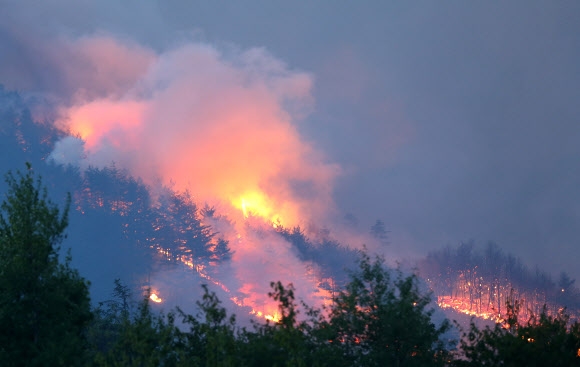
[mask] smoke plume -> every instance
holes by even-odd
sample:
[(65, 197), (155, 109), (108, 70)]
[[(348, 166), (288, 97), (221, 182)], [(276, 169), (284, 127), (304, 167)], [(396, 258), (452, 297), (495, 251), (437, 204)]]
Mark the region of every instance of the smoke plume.
[[(69, 104), (60, 108), (59, 127), (84, 140), (84, 153), (80, 165), (101, 167), (114, 161), (151, 185), (158, 182), (180, 191), (188, 190), (192, 195), (203, 200), (224, 202), (272, 221), (280, 220), (283, 224), (296, 225), (301, 218), (319, 217), (329, 208), (332, 181), (338, 171), (336, 166), (324, 162), (322, 155), (301, 139), (296, 127), (296, 118), (311, 102), (310, 90), (313, 80), (308, 74), (289, 70), (284, 64), (261, 49), (224, 53), (209, 45), (198, 43), (185, 44), (160, 54), (132, 45), (123, 44), (114, 39), (96, 36), (79, 40), (78, 50), (89, 65), (95, 65), (96, 75), (79, 77), (78, 86)], [(52, 158), (63, 163), (71, 160), (65, 154), (68, 148), (66, 141), (61, 141)], [(68, 75), (67, 80), (75, 79), (75, 75)]]
[[(262, 48), (242, 50), (232, 46), (218, 48), (207, 43), (187, 41), (159, 51), (130, 39), (99, 31), (77, 36), (52, 35), (43, 41), (15, 28), (8, 28), (4, 35), (22, 47), (13, 57), (24, 60), (33, 60), (32, 55), (40, 56), (46, 66), (46, 71), (33, 61), (27, 67), (34, 72), (1, 75), (6, 85), (41, 95), (55, 107), (57, 127), (68, 134), (56, 144), (49, 159), (60, 164), (102, 168), (114, 164), (141, 179), (154, 191), (164, 186), (179, 192), (188, 192), (198, 204), (209, 203), (218, 207), (233, 222), (234, 229), (219, 234), (228, 240), (233, 251), (232, 263), (221, 269), (219, 283), (237, 295), (235, 301), (265, 314), (274, 312), (267, 299), (270, 281), (294, 282), (301, 297), (315, 304), (320, 304), (315, 269), (299, 261), (288, 243), (277, 236), (257, 235), (244, 224), (248, 218), (258, 218), (262, 223), (288, 226), (304, 225), (326, 217), (333, 207), (331, 198), (333, 181), (339, 172), (338, 166), (328, 163), (323, 155), (300, 136), (297, 125), (313, 106), (311, 91), (314, 79), (307, 73), (293, 70)], [(167, 283), (163, 274), (151, 283)]]

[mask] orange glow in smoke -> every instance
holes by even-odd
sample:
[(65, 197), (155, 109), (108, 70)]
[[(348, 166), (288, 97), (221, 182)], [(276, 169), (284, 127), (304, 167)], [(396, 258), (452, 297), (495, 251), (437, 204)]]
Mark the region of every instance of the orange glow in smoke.
[[(208, 138), (200, 139), (192, 132), (192, 141), (183, 138), (188, 132), (159, 133), (149, 124), (148, 116), (152, 107), (148, 102), (99, 100), (66, 110), (67, 119), (60, 121), (64, 128), (84, 140), (86, 153), (90, 158), (93, 153), (107, 157), (105, 161), (97, 160), (96, 164), (110, 164), (112, 158), (118, 159), (117, 164), (126, 168), (149, 184), (161, 178), (163, 183), (177, 191), (187, 190), (197, 197), (229, 203), (240, 211), (244, 218), (259, 217), (267, 223), (279, 223), (288, 227), (299, 225), (302, 220), (308, 220), (306, 213), (324, 212), (330, 201), (326, 187), (334, 175), (333, 166), (313, 165), (302, 154), (309, 150), (299, 139), (294, 129), (286, 122), (272, 125), (276, 134), (262, 132), (268, 128), (249, 125), (247, 133), (236, 131), (236, 140), (228, 133), (209, 132)], [(321, 192), (313, 199), (307, 200), (294, 193), (288, 182), (293, 181), (307, 182), (315, 190)], [(263, 139), (278, 140), (277, 146), (259, 141), (253, 135), (266, 134)], [(282, 170), (280, 165), (288, 166), (286, 170)], [(250, 122), (257, 117), (248, 116)], [(283, 151), (276, 153), (277, 148)]]
[[(132, 101), (118, 101), (100, 100), (94, 102), (70, 108), (67, 112), (67, 117), (66, 121), (60, 121), (64, 128), (69, 130), (72, 134), (80, 137), (85, 143), (85, 149), (88, 151), (101, 148), (103, 144), (110, 144), (119, 149), (123, 149), (134, 144), (135, 134), (143, 118), (145, 111), (145, 105)], [(119, 134), (110, 134), (115, 131), (123, 132)]]
[[(292, 101), (297, 107), (310, 101), (311, 78), (307, 74), (280, 69), (270, 56), (257, 51), (241, 56), (242, 66), (236, 66), (205, 46), (188, 46), (152, 58), (146, 50), (114, 45), (114, 49), (125, 50), (123, 60), (110, 60), (112, 54), (100, 52), (103, 44), (110, 48), (113, 42), (94, 42), (86, 42), (85, 52), (91, 56), (95, 65), (105, 64), (117, 69), (103, 71), (104, 76), (115, 75), (126, 84), (111, 87), (110, 93), (78, 100), (75, 105), (63, 107), (59, 127), (85, 140), (85, 166), (103, 166), (114, 162), (151, 186), (162, 184), (180, 192), (188, 190), (192, 195), (205, 201), (227, 203), (239, 209), (244, 217), (255, 216), (290, 227), (324, 214), (331, 204), (331, 184), (338, 171), (336, 166), (325, 162), (322, 156), (300, 136), (292, 114), (285, 110), (285, 101)], [(262, 61), (265, 68), (261, 71), (254, 69), (257, 64), (245, 69), (242, 63), (248, 60)], [(143, 70), (141, 76), (135, 75), (134, 70)], [(135, 61), (130, 57), (135, 51)], [(137, 67), (130, 68), (132, 61)], [(146, 63), (151, 67), (143, 68)]]
[[(276, 323), (281, 319), (278, 313), (278, 305), (271, 299), (263, 299), (257, 300), (255, 295), (251, 295), (242, 299), (236, 296), (229, 297), (231, 301), (238, 306), (243, 307), (250, 307), (249, 314), (261, 319), (269, 320)], [(197, 272), (199, 276), (209, 281), (220, 288), (225, 292), (231, 294), (231, 291), (223, 283), (207, 274), (207, 268), (203, 265), (196, 265), (190, 256), (181, 256), (176, 259), (187, 267)], [(156, 252), (165, 257), (170, 257), (170, 250), (158, 247)], [(162, 299), (158, 297), (156, 293), (152, 293), (149, 298), (154, 302), (161, 303)], [(267, 302), (260, 307), (256, 306), (252, 307), (256, 302), (263, 303)], [(242, 288), (247, 289), (248, 285)], [(330, 299), (328, 294), (328, 299)]]
[[(81, 86), (72, 105), (63, 106), (58, 124), (62, 129), (82, 138), (85, 147), (80, 167), (104, 167), (114, 161), (117, 167), (125, 169), (153, 189), (163, 186), (178, 192), (189, 192), (197, 204), (209, 203), (218, 207), (236, 225), (227, 239), (232, 250), (230, 291), (224, 284), (228, 279), (215, 279), (192, 258), (179, 260), (203, 277), (228, 290), (232, 298), (239, 294), (243, 305), (260, 317), (277, 320), (275, 303), (267, 299), (268, 282), (284, 279), (320, 299), (315, 276), (305, 275), (305, 264), (298, 259), (288, 243), (278, 238), (267, 239), (251, 238), (244, 226), (247, 220), (257, 218), (275, 226), (279, 223), (287, 228), (302, 225), (314, 218), (322, 222), (332, 207), (332, 183), (339, 171), (337, 166), (326, 162), (323, 155), (301, 137), (297, 122), (310, 107), (312, 79), (308, 74), (292, 70), (260, 48), (227, 57), (209, 45), (189, 44), (161, 53), (112, 40), (89, 41), (84, 42), (88, 64), (107, 67)], [(158, 244), (160, 252), (165, 244)], [(62, 154), (68, 153), (64, 146)]]

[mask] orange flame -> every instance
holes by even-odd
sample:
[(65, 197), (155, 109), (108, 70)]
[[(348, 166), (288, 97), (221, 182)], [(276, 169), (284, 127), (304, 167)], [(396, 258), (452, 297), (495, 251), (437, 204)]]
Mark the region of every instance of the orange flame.
[(255, 190), (244, 193), (239, 199), (231, 201), (233, 206), (242, 211), (243, 217), (247, 219), (251, 216), (259, 217), (275, 226), (278, 224), (284, 224), (288, 222), (293, 223), (300, 216), (291, 209), (293, 208), (287, 208), (284, 213), (279, 210), (268, 196), (262, 192)]
[[(332, 183), (339, 167), (325, 162), (325, 158), (300, 136), (295, 120), (300, 116), (287, 109), (290, 105), (297, 111), (310, 105), (312, 78), (307, 74), (291, 70), (263, 50), (255, 49), (226, 56), (208, 45), (188, 44), (157, 55), (151, 50), (111, 41), (91, 42), (89, 38), (83, 44), (88, 64), (107, 66), (100, 75), (108, 76), (107, 83), (84, 84), (73, 104), (62, 107), (60, 127), (81, 137), (85, 143), (82, 157), (78, 157), (81, 167), (109, 165), (113, 161), (120, 167), (139, 177), (152, 188), (162, 185), (178, 192), (189, 191), (198, 203), (208, 202), (220, 206), (235, 224), (234, 235), (228, 238), (233, 251), (231, 266), (236, 288), (231, 290), (245, 296), (243, 303), (275, 321), (275, 309), (268, 311), (267, 301), (256, 294), (267, 294), (268, 281), (283, 279), (294, 282), (299, 289), (319, 297), (316, 281), (305, 273), (305, 267), (286, 243), (278, 239), (247, 239), (250, 235), (244, 230), (244, 222), (254, 217), (270, 225), (296, 226), (313, 218), (323, 218), (332, 205)], [(191, 260), (183, 258), (184, 263), (205, 278), (210, 279), (209, 273)], [(72, 147), (63, 146), (61, 153), (66, 154)], [(90, 85), (99, 85), (98, 90), (90, 91)], [(222, 282), (211, 280), (226, 289)], [(112, 48), (119, 52), (103, 52)]]
[[(85, 140), (84, 165), (101, 166), (113, 162), (152, 185), (161, 183), (182, 192), (186, 190), (206, 201), (226, 202), (241, 210), (245, 217), (251, 215), (263, 218), (267, 222), (280, 222), (286, 226), (295, 226), (309, 214), (319, 217), (327, 210), (331, 202), (331, 183), (338, 172), (337, 166), (325, 162), (323, 157), (301, 138), (291, 115), (285, 108), (285, 102), (292, 101), (294, 106), (307, 105), (310, 98), (311, 78), (306, 74), (285, 70), (283, 66), (269, 67), (276, 60), (261, 51), (253, 50), (240, 56), (241, 63), (236, 66), (205, 45), (189, 45), (152, 58), (152, 51), (101, 41), (95, 42), (86, 41), (83, 47), (94, 65), (104, 64), (120, 70), (107, 70), (108, 75), (116, 75), (127, 82), (88, 100), (78, 99), (77, 104), (62, 108), (59, 126)], [(115, 48), (125, 59), (113, 61), (110, 53), (102, 53), (104, 45)], [(264, 70), (256, 70), (256, 65), (264, 65)], [(94, 95), (84, 90), (80, 94), (90, 96)], [(122, 78), (123, 73), (130, 73), (132, 77)], [(143, 68), (144, 59), (148, 62), (149, 68)], [(243, 64), (252, 61), (247, 69)], [(136, 68), (129, 67), (134, 61)], [(142, 75), (134, 74), (139, 69)]]
[(159, 297), (158, 297), (156, 293), (151, 293), (150, 298), (149, 296), (150, 300), (151, 300), (156, 303), (161, 303), (162, 301), (163, 300)]

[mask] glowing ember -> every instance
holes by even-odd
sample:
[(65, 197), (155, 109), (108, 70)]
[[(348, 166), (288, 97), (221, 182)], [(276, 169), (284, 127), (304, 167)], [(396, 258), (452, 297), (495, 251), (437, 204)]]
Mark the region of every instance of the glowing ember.
[(163, 300), (156, 295), (158, 294), (152, 293), (149, 298), (151, 298), (149, 299), (156, 303), (161, 303), (162, 301)]

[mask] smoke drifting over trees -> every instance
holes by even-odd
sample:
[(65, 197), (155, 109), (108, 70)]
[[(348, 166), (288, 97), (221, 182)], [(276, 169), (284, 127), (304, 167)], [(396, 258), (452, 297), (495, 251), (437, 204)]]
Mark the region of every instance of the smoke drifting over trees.
[[(452, 347), (456, 342), (444, 334), (451, 328), (448, 320), (434, 322), (430, 296), (421, 291), (418, 277), (388, 270), (380, 257), (371, 258), (365, 251), (357, 253), (357, 269), (351, 272), (344, 287), (340, 287), (328, 306), (328, 313), (296, 302), (294, 285), (271, 281), (268, 296), (277, 306), (276, 316), (264, 322), (254, 322), (251, 329), (238, 326), (235, 316), (222, 307), (221, 301), (206, 285), (202, 286), (204, 293), (196, 303), (198, 311), (194, 316), (178, 309), (167, 314), (154, 312), (150, 303), (160, 301), (148, 288), (146, 297), (136, 304), (130, 289), (116, 278), (111, 298), (90, 309), (87, 281), (70, 265), (70, 253), (62, 263), (59, 257), (59, 247), (68, 223), (70, 195), (62, 211), (51, 202), (40, 178), (36, 178), (28, 162), (28, 173), (6, 174), (9, 189), (0, 207), (0, 287), (2, 294), (0, 301), (0, 341), (3, 366), (35, 365), (100, 366), (120, 365), (209, 366), (235, 365), (264, 366), (287, 364), (301, 366), (382, 366), (386, 364), (413, 366), (532, 365), (539, 361), (543, 365), (568, 366), (576, 364), (580, 355), (580, 323), (570, 323), (568, 314), (560, 309), (554, 317), (544, 308), (540, 314), (532, 314), (526, 324), (518, 320), (521, 305), (520, 300), (506, 302), (506, 317), (502, 325), (480, 329), (473, 323), (463, 335), (457, 349)], [(559, 281), (568, 290), (573, 282), (564, 273)], [(459, 253), (464, 257), (471, 249), (460, 247)], [(295, 237), (303, 239), (298, 228), (293, 231)], [(498, 251), (488, 247), (488, 255)], [(297, 317), (304, 312), (304, 321)], [(206, 207), (206, 215), (213, 211)]]
[(455, 248), (449, 247), (429, 253), (419, 266), (421, 274), (439, 297), (439, 305), (446, 307), (452, 307), (458, 311), (499, 320), (506, 316), (506, 302), (518, 300), (521, 307), (520, 317), (525, 321), (533, 314), (540, 315), (546, 305), (546, 311), (556, 316), (562, 308), (567, 308), (575, 318), (580, 317), (580, 291), (573, 286), (574, 282), (565, 272), (560, 273), (559, 280), (554, 280), (551, 276), (537, 267), (531, 269), (522, 263), (520, 259), (510, 254), (506, 254), (494, 243), (490, 242), (479, 252), (471, 242), (461, 244)]
[[(316, 308), (343, 300), (336, 310), (380, 329), (395, 319), (373, 313), (372, 297), (361, 285), (370, 279), (360, 275), (352, 285), (344, 267), (351, 268), (363, 243), (392, 262), (430, 254), (417, 265), (439, 306), (500, 321), (513, 316), (516, 303), (523, 321), (535, 314), (546, 329), (554, 326), (559, 336), (578, 349), (561, 309), (566, 306), (573, 320), (579, 316), (580, 296), (577, 288), (579, 248), (580, 125), (578, 5), (535, 2), (436, 4), (370, 2), (360, 5), (338, 0), (332, 4), (290, 2), (283, 4), (254, 0), (243, 3), (168, 1), (38, 1), (35, 5), (5, 0), (0, 9), (0, 172), (31, 162), (56, 198), (72, 193), (69, 240), (63, 244), (72, 248), (73, 262), (92, 283), (93, 301), (106, 299), (114, 279), (121, 279), (137, 294), (149, 287), (156, 297), (151, 307), (190, 306), (202, 298), (202, 310), (213, 312), (205, 324), (189, 319), (200, 334), (174, 334), (173, 318), (153, 317), (146, 302), (135, 319), (119, 317), (111, 323), (129, 339), (142, 331), (185, 338), (196, 343), (206, 337), (227, 348), (237, 348), (232, 325), (217, 300), (246, 319), (284, 321), (241, 336), (260, 346), (284, 351), (288, 345), (268, 344), (267, 339), (300, 341), (280, 361), (292, 361), (315, 345), (331, 356), (337, 343), (347, 347), (347, 362), (373, 363), (375, 347), (360, 343), (368, 330), (357, 321), (357, 332), (308, 340), (309, 326), (293, 317), (294, 297)], [(384, 293), (387, 300), (407, 295), (405, 306), (427, 306), (427, 298), (416, 292), (420, 278), (390, 282), (398, 290)], [(483, 350), (498, 340), (516, 343), (511, 336), (533, 339), (534, 325), (509, 332), (472, 330)], [(472, 237), (498, 240), (503, 249), (491, 243), (479, 250), (471, 243), (429, 252), (442, 244)], [(406, 309), (420, 323), (433, 315)], [(242, 345), (242, 356), (256, 352)], [(199, 284), (208, 284), (203, 297)], [(399, 323), (399, 333), (409, 331)], [(112, 326), (105, 314), (104, 326)]]
[[(253, 218), (253, 212), (236, 224), (234, 220), (236, 214), (222, 205), (221, 211), (207, 204), (200, 210), (200, 204), (186, 191), (178, 191), (176, 187), (149, 186), (112, 162), (104, 167), (57, 165), (49, 148), (66, 137), (62, 131), (51, 127), (50, 123), (42, 124), (34, 123), (27, 106), (18, 94), (3, 91), (2, 138), (3, 157), (12, 156), (6, 168), (12, 167), (19, 162), (30, 161), (37, 165), (56, 195), (72, 192), (73, 208), (70, 219), (74, 224), (69, 237), (78, 244), (72, 250), (78, 254), (75, 258), (93, 282), (95, 299), (102, 299), (113, 279), (122, 277), (134, 286), (147, 285), (165, 289), (167, 301), (171, 303), (171, 294), (179, 296), (178, 284), (167, 280), (164, 275), (183, 267), (189, 271), (189, 275), (180, 275), (183, 284), (208, 280), (240, 305), (264, 312), (263, 302), (267, 301), (268, 280), (250, 264), (259, 264), (263, 272), (273, 279), (281, 276), (302, 286), (305, 298), (317, 293), (316, 288), (329, 293), (335, 285), (329, 277), (341, 274), (343, 268), (353, 257), (353, 250), (343, 246), (325, 236), (313, 243), (299, 227), (290, 230), (278, 223), (273, 227), (260, 217)], [(251, 294), (261, 294), (262, 300), (251, 301)], [(287, 264), (280, 270), (279, 263)]]
[[(77, 227), (72, 229), (71, 237), (86, 243), (72, 250), (79, 253), (77, 260), (85, 266), (94, 283), (97, 297), (102, 299), (112, 279), (122, 277), (136, 285), (154, 284), (160, 287), (165, 280), (155, 284), (157, 273), (188, 265), (193, 277), (212, 280), (216, 286), (244, 305), (240, 300), (261, 288), (244, 288), (242, 273), (232, 272), (232, 261), (240, 260), (236, 254), (240, 245), (237, 228), (232, 219), (215, 207), (197, 202), (188, 192), (180, 192), (168, 187), (153, 190), (142, 181), (112, 163), (102, 168), (51, 164), (52, 148), (67, 135), (48, 123), (34, 123), (28, 106), (34, 106), (34, 101), (27, 103), (16, 93), (2, 89), (2, 157), (12, 157), (5, 167), (13, 167), (16, 162), (31, 161), (37, 165), (56, 195), (73, 192), (73, 210), (71, 219)], [(552, 312), (565, 305), (574, 313), (580, 307), (578, 291), (572, 278), (564, 271), (555, 279), (538, 268), (528, 268), (517, 257), (505, 253), (491, 242), (479, 253), (470, 242), (454, 248), (431, 252), (420, 264), (421, 274), (444, 303), (460, 302), (457, 307), (476, 314), (499, 315), (503, 313), (506, 299), (521, 299), (523, 315), (528, 309), (538, 314), (546, 302)], [(326, 228), (290, 227), (277, 223), (272, 227), (253, 226), (254, 220), (250, 211), (243, 234), (270, 248), (277, 246), (293, 256), (314, 283), (309, 293), (316, 289), (333, 294), (346, 280), (343, 268), (352, 266), (355, 251), (345, 242), (334, 239)], [(379, 220), (369, 229), (373, 237), (383, 245), (388, 244), (388, 233), (384, 221)], [(104, 274), (102, 263), (110, 266), (111, 274)], [(263, 298), (252, 305), (263, 305)], [(265, 252), (275, 258), (277, 252)], [(269, 274), (274, 278), (276, 267)], [(245, 261), (256, 261), (245, 256)]]
[[(573, 279), (563, 271), (556, 280), (537, 268), (531, 270), (518, 259), (491, 243), (478, 252), (471, 242), (430, 253), (419, 265), (420, 272), (432, 289), (439, 305), (478, 315), (488, 314), (495, 320), (507, 323), (512, 328), (479, 329), (473, 324), (463, 337), (460, 349), (452, 353), (448, 321), (435, 321), (436, 305), (422, 289), (419, 277), (388, 269), (381, 258), (374, 259), (334, 239), (331, 230), (323, 227), (286, 227), (277, 221), (267, 224), (249, 211), (244, 219), (244, 236), (266, 247), (266, 253), (276, 256), (291, 254), (303, 268), (292, 268), (286, 275), (306, 270), (305, 294), (320, 305), (326, 304), (328, 314), (316, 308), (299, 307), (295, 299), (300, 289), (274, 282), (270, 292), (260, 295), (258, 281), (241, 278), (230, 269), (237, 260), (247, 264), (248, 258), (239, 258), (235, 251), (244, 253), (244, 238), (232, 236), (239, 227), (218, 209), (208, 204), (200, 205), (191, 194), (164, 187), (154, 190), (113, 163), (104, 167), (78, 167), (50, 162), (51, 146), (65, 135), (50, 125), (34, 123), (28, 108), (19, 95), (2, 89), (0, 99), (0, 150), (11, 158), (6, 167), (27, 159), (37, 165), (53, 195), (72, 193), (70, 241), (65, 242), (80, 259), (75, 262), (97, 287), (92, 287), (93, 298), (106, 300), (92, 311), (93, 322), (89, 325), (90, 315), (85, 312), (82, 336), (68, 340), (84, 346), (82, 357), (98, 365), (123, 361), (163, 361), (167, 363), (242, 363), (260, 365), (284, 362), (329, 365), (382, 365), (385, 361), (407, 365), (462, 366), (476, 364), (489, 357), (484, 351), (491, 350), (494, 360), (511, 361), (525, 351), (527, 359), (545, 358), (547, 352), (556, 365), (569, 365), (580, 349), (579, 326), (575, 321), (580, 307), (580, 295)], [(174, 275), (175, 269), (186, 269), (173, 292), (178, 293), (189, 283), (206, 283), (203, 295), (189, 297), (188, 301), (197, 300), (197, 317), (182, 311), (158, 314), (156, 306), (147, 299), (135, 306), (130, 299), (131, 290), (162, 291), (152, 302), (163, 302), (169, 308), (172, 292), (162, 280), (162, 274)], [(252, 330), (238, 326), (210, 287), (224, 296), (229, 308), (248, 318), (249, 313), (260, 320)], [(377, 220), (370, 232), (385, 246), (388, 238), (384, 222)], [(113, 300), (103, 294), (110, 292), (111, 276), (130, 280), (129, 288), (116, 280)], [(269, 273), (254, 273), (254, 277), (277, 276), (267, 264), (260, 263)], [(351, 267), (357, 258), (359, 269), (345, 274), (343, 266)], [(84, 311), (88, 310), (88, 297), (84, 297)], [(182, 317), (181, 327), (176, 326), (177, 317)], [(56, 356), (48, 353), (41, 360)]]

